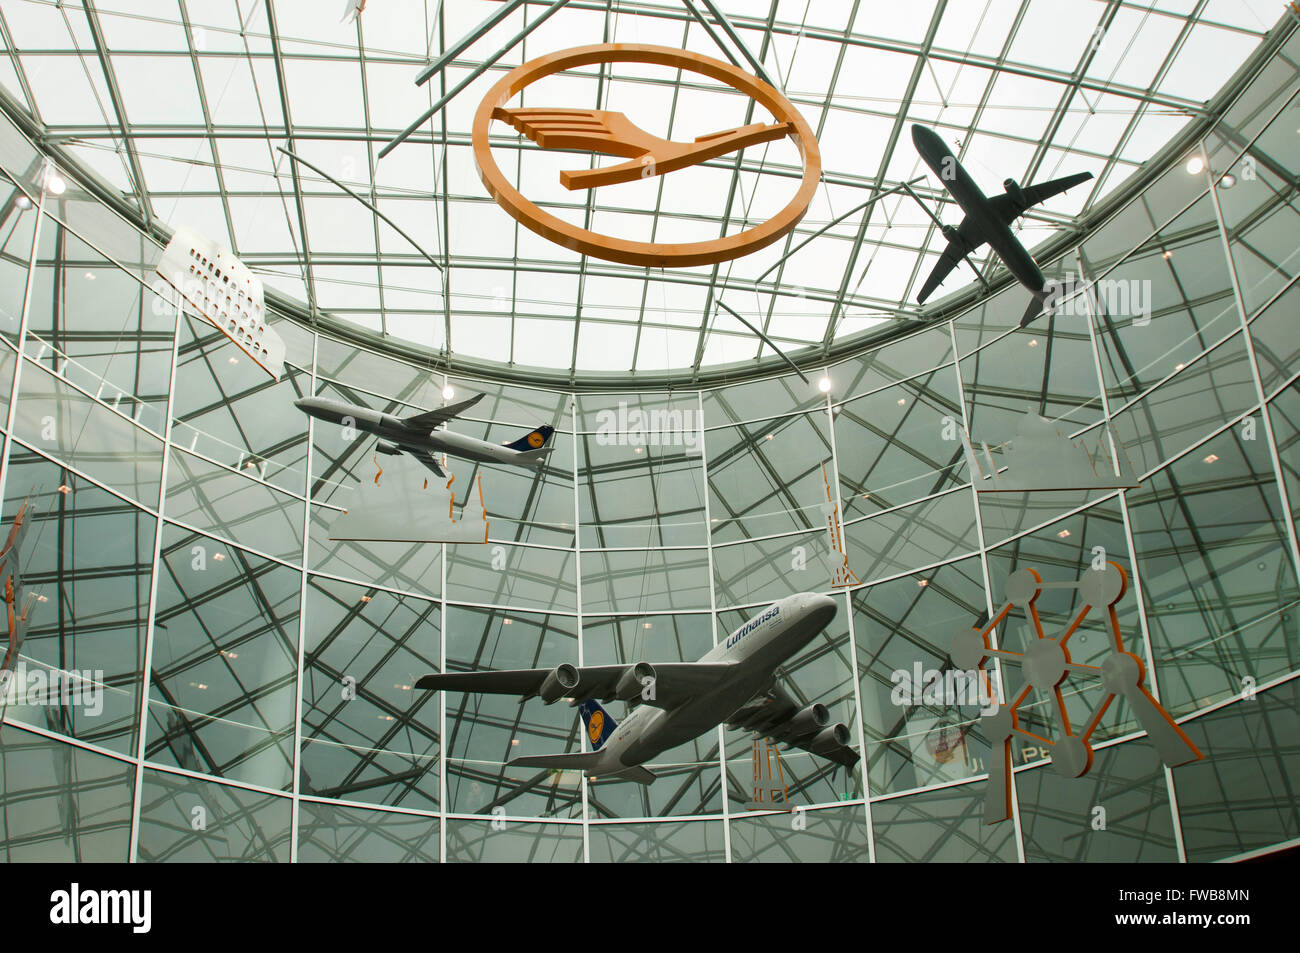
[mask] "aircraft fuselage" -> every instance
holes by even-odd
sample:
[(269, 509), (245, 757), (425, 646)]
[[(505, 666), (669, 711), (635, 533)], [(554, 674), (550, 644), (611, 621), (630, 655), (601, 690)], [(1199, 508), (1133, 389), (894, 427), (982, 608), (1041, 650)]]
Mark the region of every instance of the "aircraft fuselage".
[(500, 445), (443, 429), (429, 430), (411, 428), (399, 417), (360, 406), (320, 397), (310, 397), (297, 400), (294, 405), (316, 419), (351, 427), (374, 436), (397, 449), (433, 454), (444, 454), (476, 462), (535, 466), (543, 462), (545, 455), (537, 452), (522, 452)]
[(828, 596), (804, 593), (786, 597), (752, 618), (699, 660), (703, 662), (736, 662), (734, 669), (723, 676), (714, 689), (668, 711), (645, 703), (632, 711), (617, 727), (600, 752), (603, 757), (597, 765), (589, 769), (592, 774), (616, 774), (625, 768), (641, 765), (652, 758), (689, 741), (727, 721), (729, 717), (767, 686), (778, 667), (804, 648), (826, 628), (836, 614), (836, 601)]
[(1033, 292), (1043, 291), (1046, 283), (1043, 273), (1021, 242), (1016, 238), (1009, 225), (999, 217), (988, 198), (976, 184), (940, 137), (931, 130), (921, 126), (913, 126), (913, 140), (919, 153), (966, 215), (961, 231), (973, 249), (981, 240), (986, 241), (1021, 284)]

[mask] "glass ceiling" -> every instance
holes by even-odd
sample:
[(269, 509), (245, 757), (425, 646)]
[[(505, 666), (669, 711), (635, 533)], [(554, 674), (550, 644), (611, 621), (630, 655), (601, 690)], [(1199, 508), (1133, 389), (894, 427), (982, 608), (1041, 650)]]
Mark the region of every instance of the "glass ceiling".
[[(914, 121), (934, 126), (989, 194), (1009, 176), (1023, 183), (1088, 170), (1095, 180), (1034, 210), (1021, 221), (1030, 249), (1083, 218), (1199, 114), (1276, 23), (1283, 6), (1273, 0), (1052, 0), (917, 0), (888, 4), (843, 0), (717, 0), (721, 25), (703, 0), (573, 0), (544, 20), (382, 160), (377, 154), (391, 139), (545, 14), (550, 3), (526, 3), (480, 36), (478, 25), (504, 5), (496, 0), (371, 0), (355, 22), (341, 22), (345, 0), (5, 0), (0, 6), (0, 86), (45, 130), (44, 143), (100, 177), (145, 217), (170, 228), (189, 224), (228, 246), (309, 319), (348, 324), (451, 357), (579, 378), (633, 372), (688, 380), (707, 370), (747, 371), (776, 357), (719, 303), (721, 299), (792, 353), (821, 354), (853, 336), (874, 336), (921, 314), (912, 302), (944, 242), (922, 207), (896, 187), (926, 174), (906, 128)], [(477, 177), (470, 145), (470, 121), (483, 94), (507, 69), (547, 52), (598, 42), (646, 43), (687, 49), (722, 59), (757, 58), (817, 132), (824, 168), (822, 185), (797, 231), (757, 254), (716, 266), (666, 270), (631, 267), (580, 256), (521, 227), (489, 198)], [(545, 152), (497, 122), (492, 145), (498, 164), (533, 201), (567, 221), (637, 240), (697, 241), (735, 233), (779, 210), (798, 186), (798, 154), (788, 140), (757, 146), (680, 172), (584, 193), (561, 189), (556, 172), (590, 161), (572, 153)], [(771, 117), (697, 75), (634, 65), (608, 65), (545, 79), (511, 104), (617, 109), (652, 133), (681, 140)], [(424, 87), (414, 83), (422, 67), (467, 36), (474, 41)], [(419, 248), (319, 172), (290, 160), (284, 147), (362, 196), (413, 238)], [(927, 176), (912, 187), (952, 225), (961, 217)], [(937, 301), (976, 282), (967, 268), (942, 285)], [(985, 253), (975, 263), (993, 281), (1000, 266)], [(801, 243), (840, 216), (843, 220), (800, 249)], [(726, 38), (731, 27), (747, 50)]]

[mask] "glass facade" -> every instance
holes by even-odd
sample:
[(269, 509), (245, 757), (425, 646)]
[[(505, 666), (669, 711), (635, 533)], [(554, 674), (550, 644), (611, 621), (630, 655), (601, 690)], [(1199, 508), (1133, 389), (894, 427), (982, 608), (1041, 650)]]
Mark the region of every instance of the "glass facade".
[[(1299, 838), (1300, 666), (1300, 391), (1295, 320), (1298, 42), (1293, 38), (1201, 142), (1206, 172), (1174, 165), (1046, 269), (1090, 286), (1071, 308), (1019, 329), (1024, 291), (1005, 288), (959, 314), (825, 367), (829, 393), (790, 375), (660, 392), (546, 388), (458, 376), (282, 318), (287, 372), (275, 383), (208, 323), (177, 311), (152, 290), (159, 245), (71, 180), (52, 190), (41, 152), (6, 122), (0, 138), (0, 401), (3, 405), (3, 520), (35, 501), (23, 579), (39, 600), (20, 658), (29, 674), (94, 673), (98, 703), (24, 695), (6, 705), (0, 759), (5, 860), (1112, 861), (1219, 860)], [(751, 741), (746, 734), (711, 731), (655, 760), (653, 786), (507, 766), (512, 755), (578, 750), (578, 720), (570, 708), (495, 696), (415, 692), (424, 672), (695, 659), (770, 600), (827, 586), (822, 508), (828, 499), (839, 506), (854, 576), (828, 629), (783, 668), (783, 685), (802, 703), (823, 702), (864, 758), (851, 772), (799, 750), (782, 755), (795, 814), (750, 812)], [(1117, 609), (1126, 648), (1142, 658), (1157, 696), (1207, 758), (1166, 770), (1124, 703), (1107, 710), (1090, 774), (1062, 781), (1039, 748), (1016, 741), (1012, 821), (983, 824), (983, 783), (990, 752), (971, 708), (894, 704), (891, 672), (945, 666), (951, 635), (998, 605), (1010, 570), (1029, 564), (1051, 582), (1075, 582), (1099, 548), (1127, 568), (1133, 585)], [(357, 483), (374, 477), (370, 442), (301, 415), (292, 401), (317, 394), (404, 415), (438, 407), (444, 389), (488, 395), (453, 429), (498, 443), (542, 422), (557, 428), (556, 449), (540, 472), (458, 463), (460, 495), (481, 476), (491, 529), (487, 546), (330, 541), (328, 528)], [(1007, 440), (1028, 411), (1090, 441), (1113, 432), (1141, 481), (1137, 489), (977, 493), (958, 436), (963, 425), (986, 442)], [(654, 410), (684, 423), (656, 444), (621, 440), (608, 421)], [(1081, 604), (1064, 588), (1039, 603), (1048, 632), (1062, 630)], [(1150, 309), (1118, 308), (1113, 288), (1141, 288)], [(1103, 649), (1100, 628), (1076, 635), (1084, 662)], [(1080, 690), (1066, 701), (1076, 718), (1096, 701)], [(998, 630), (1009, 648), (1025, 635), (1015, 619)], [(1043, 706), (1032, 703), (1023, 716), (1047, 732)], [(960, 760), (944, 746), (955, 731), (964, 739)]]

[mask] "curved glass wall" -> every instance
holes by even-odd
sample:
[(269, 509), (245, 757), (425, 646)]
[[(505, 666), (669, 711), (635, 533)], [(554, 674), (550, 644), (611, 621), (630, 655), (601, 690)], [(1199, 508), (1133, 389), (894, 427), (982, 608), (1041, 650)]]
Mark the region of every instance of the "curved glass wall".
[[(23, 578), (39, 601), (20, 659), (28, 682), (7, 700), (0, 757), (6, 860), (828, 860), (1208, 860), (1235, 857), (1300, 838), (1297, 805), (1276, 793), (1298, 785), (1300, 418), (1296, 297), (1296, 39), (1203, 141), (1207, 173), (1175, 167), (1046, 270), (1089, 289), (1051, 317), (1019, 329), (1024, 292), (1009, 288), (952, 319), (825, 368), (829, 393), (792, 375), (661, 393), (570, 392), (451, 377), (279, 320), (288, 355), (284, 377), (274, 383), (208, 324), (173, 311), (149, 286), (159, 247), (76, 186), (49, 191), (43, 157), (12, 128), (0, 133), (0, 400), (3, 404), (3, 519), (34, 500)], [(849, 728), (864, 761), (850, 772), (798, 750), (782, 755), (794, 814), (749, 811), (752, 741), (719, 728), (659, 757), (653, 786), (507, 766), (512, 755), (580, 749), (573, 710), (503, 697), (415, 692), (424, 672), (696, 659), (766, 602), (800, 590), (833, 591), (840, 608), (831, 626), (783, 668), (783, 684), (801, 703), (822, 702)], [(1008, 573), (1028, 564), (1052, 582), (1076, 582), (1099, 550), (1128, 569), (1132, 585), (1116, 611), (1126, 647), (1145, 661), (1152, 688), (1207, 759), (1165, 770), (1126, 704), (1106, 710), (1092, 772), (1068, 782), (1048, 768), (1044, 747), (1015, 741), (1013, 821), (985, 826), (982, 792), (991, 752), (973, 707), (894, 702), (894, 672), (948, 667), (950, 637), (999, 605)], [(481, 475), (491, 528), (487, 545), (336, 542), (328, 530), (356, 484), (375, 475), (369, 441), (305, 418), (292, 401), (321, 394), (400, 414), (438, 407), (443, 389), (487, 395), (455, 429), (496, 441), (543, 422), (557, 428), (556, 450), (540, 472), (461, 464), (459, 503)], [(1139, 480), (1135, 489), (978, 493), (959, 437), (963, 427), (990, 445), (1012, 439), (1027, 412), (1044, 416), (1073, 437), (1118, 440)], [(840, 510), (853, 585), (832, 590), (825, 556), (824, 503)], [(1051, 589), (1038, 604), (1048, 632), (1064, 628), (1082, 606), (1072, 589)], [(1071, 645), (1084, 663), (1102, 657), (1105, 630), (1087, 622)], [(667, 423), (657, 442), (628, 437), (638, 415)], [(1023, 645), (1027, 621), (1015, 615), (997, 631), (1004, 646)], [(1071, 720), (1085, 719), (1097, 696), (1068, 687)], [(26, 689), (85, 673), (77, 696)], [(1037, 732), (1054, 731), (1038, 699), (1021, 716)]]

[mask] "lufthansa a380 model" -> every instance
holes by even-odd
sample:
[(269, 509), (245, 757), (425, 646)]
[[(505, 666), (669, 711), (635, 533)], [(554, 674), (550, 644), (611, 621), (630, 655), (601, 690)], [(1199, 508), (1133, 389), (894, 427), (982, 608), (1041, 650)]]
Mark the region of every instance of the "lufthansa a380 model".
[[(539, 697), (548, 705), (564, 698), (580, 710), (593, 751), (516, 757), (507, 763), (516, 766), (580, 770), (596, 776), (617, 776), (649, 785), (656, 777), (643, 763), (722, 724), (772, 738), (850, 767), (860, 760), (857, 751), (849, 747), (849, 729), (841, 723), (831, 724), (826, 706), (816, 703), (801, 707), (774, 681), (777, 668), (810, 643), (835, 618), (837, 602), (829, 596), (803, 592), (782, 599), (749, 620), (696, 662), (645, 663), (578, 667), (564, 662), (556, 668), (424, 675), (415, 688)], [(595, 699), (639, 704), (620, 724)]]
[(403, 418), (327, 398), (309, 397), (295, 401), (295, 406), (314, 418), (351, 426), (360, 431), (380, 437), (375, 450), (388, 455), (408, 454), (441, 478), (446, 476), (434, 455), (440, 453), (477, 462), (540, 466), (552, 451), (553, 426), (541, 425), (516, 441), (499, 445), (465, 435), (438, 429), (476, 404), (484, 395), (479, 393), (472, 398), (431, 411)]

